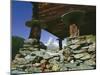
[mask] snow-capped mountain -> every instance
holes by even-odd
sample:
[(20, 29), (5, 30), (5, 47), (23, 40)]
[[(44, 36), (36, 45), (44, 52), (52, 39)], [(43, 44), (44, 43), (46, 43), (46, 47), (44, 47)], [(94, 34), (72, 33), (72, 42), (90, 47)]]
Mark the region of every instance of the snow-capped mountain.
[[(52, 48), (52, 50), (59, 49), (59, 45), (58, 40), (54, 39), (51, 37), (49, 37), (49, 39), (45, 45), (48, 47), (46, 48), (51, 50)], [(65, 38), (62, 42), (63, 47), (63, 49), (65, 45), (66, 47), (66, 40)]]

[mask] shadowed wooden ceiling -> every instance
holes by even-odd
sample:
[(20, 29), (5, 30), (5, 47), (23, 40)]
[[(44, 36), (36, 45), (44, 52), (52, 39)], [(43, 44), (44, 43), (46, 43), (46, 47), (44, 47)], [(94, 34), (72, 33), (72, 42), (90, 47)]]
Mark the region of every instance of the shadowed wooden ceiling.
[[(85, 20), (82, 22), (86, 22), (86, 23), (83, 23), (79, 26), (83, 29), (80, 30), (83, 30), (82, 33), (84, 33), (84, 32), (84, 28), (86, 28), (86, 25), (88, 25), (89, 25), (87, 29), (88, 31), (89, 26), (90, 28), (89, 22), (92, 20), (93, 22), (94, 20), (93, 29), (95, 26), (95, 20), (96, 14), (95, 16), (96, 12), (95, 14), (96, 10), (96, 7), (95, 6), (91, 6), (77, 5), (63, 4), (46, 3), (40, 3), (36, 2), (31, 4), (33, 4), (33, 18), (36, 17), (40, 20), (42, 26), (43, 24), (45, 28), (42, 28), (49, 32), (58, 37), (62, 39), (68, 36), (69, 36), (68, 29), (68, 25), (65, 25), (65, 24), (62, 20), (61, 16), (72, 11), (81, 11), (85, 13), (85, 18), (83, 18), (88, 20), (86, 21)], [(92, 13), (90, 12), (95, 12), (91, 15), (86, 15), (87, 13), (90, 14)], [(82, 24), (84, 26), (82, 27), (81, 27)], [(90, 17), (93, 16), (95, 17)], [(89, 24), (87, 24), (87, 23), (88, 22)]]

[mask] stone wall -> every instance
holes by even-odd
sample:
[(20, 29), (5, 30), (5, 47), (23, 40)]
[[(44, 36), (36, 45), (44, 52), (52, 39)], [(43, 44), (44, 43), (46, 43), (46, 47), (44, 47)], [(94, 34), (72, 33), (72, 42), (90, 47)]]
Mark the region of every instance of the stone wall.
[(60, 50), (55, 51), (55, 52), (51, 50), (42, 49), (38, 47), (40, 45), (36, 44), (36, 40), (34, 39), (28, 39), (24, 41), (24, 43), (23, 48), (20, 48), (19, 52), (20, 53), (16, 55), (14, 60), (12, 62), (11, 66), (11, 70), (13, 74), (16, 73), (29, 73), (46, 72), (63, 71), (81, 70), (88, 70), (95, 69), (96, 67), (96, 47), (95, 36), (91, 35), (84, 35), (86, 36), (82, 36), (73, 38), (66, 38), (68, 39), (67, 42), (67, 46), (63, 49), (59, 51)]

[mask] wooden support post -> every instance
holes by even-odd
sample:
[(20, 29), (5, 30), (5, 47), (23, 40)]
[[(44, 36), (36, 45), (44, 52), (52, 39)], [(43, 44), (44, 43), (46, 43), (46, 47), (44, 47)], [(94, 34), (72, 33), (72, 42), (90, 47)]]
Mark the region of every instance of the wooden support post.
[(59, 42), (59, 50), (62, 50), (62, 39), (57, 39)]
[(79, 35), (79, 26), (78, 28), (77, 24), (74, 23), (69, 25), (69, 29), (70, 37), (75, 38), (73, 37), (78, 37)]
[(41, 28), (38, 26), (34, 26), (36, 25), (32, 26), (30, 33), (29, 38), (34, 38), (38, 40), (40, 40), (41, 32)]
[(38, 26), (32, 26), (30, 33), (29, 38), (36, 39), (39, 46), (39, 51), (40, 49), (40, 42), (41, 32), (41, 28)]

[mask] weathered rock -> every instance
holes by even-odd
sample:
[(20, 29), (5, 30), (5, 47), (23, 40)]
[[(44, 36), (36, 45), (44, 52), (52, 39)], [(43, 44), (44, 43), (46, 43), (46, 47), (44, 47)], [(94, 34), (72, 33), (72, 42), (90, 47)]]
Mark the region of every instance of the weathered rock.
[(87, 38), (87, 39), (91, 40), (89, 41), (91, 42), (95, 42), (96, 40), (96, 36), (90, 35), (86, 36)]
[(70, 61), (71, 57), (70, 58), (71, 54), (71, 51), (69, 50), (64, 50), (63, 53), (62, 58), (63, 56), (63, 58), (66, 62)]
[(88, 51), (91, 52), (96, 50), (95, 46), (94, 45), (90, 45)]
[(83, 63), (83, 60), (76, 60), (75, 62), (79, 63)]
[(76, 49), (80, 47), (80, 45), (73, 45), (69, 46), (71, 49)]
[(57, 57), (60, 58), (61, 62), (62, 61), (64, 60), (63, 55), (63, 51), (60, 51), (56, 53), (50, 52), (45, 52), (44, 56), (42, 57), (45, 59), (53, 58)]
[(52, 69), (52, 71), (59, 71), (60, 69), (59, 65), (57, 64), (53, 64)]
[(23, 47), (26, 48), (31, 47), (31, 45), (29, 44), (24, 44)]
[(82, 40), (86, 40), (86, 36), (82, 36), (78, 37), (78, 39)]
[(37, 45), (34, 45), (34, 48), (39, 48), (41, 46)]
[(67, 68), (72, 68), (77, 67), (77, 63), (70, 63), (63, 65)]
[(91, 55), (87, 53), (84, 53), (84, 55), (81, 59), (80, 57), (81, 60), (86, 60), (91, 58)]
[(96, 62), (94, 60), (90, 59), (91, 60), (87, 60), (83, 63), (90, 66), (92, 65), (96, 65)]
[(33, 51), (35, 52), (31, 52), (31, 54), (35, 54), (36, 56), (43, 57), (45, 53), (46, 52), (40, 51)]
[(50, 64), (47, 64), (46, 67), (48, 69), (50, 69), (51, 65), (50, 67)]
[(53, 57), (52, 59), (59, 61), (60, 59), (60, 57)]
[(96, 51), (95, 41), (91, 40), (90, 37), (82, 36), (84, 37), (78, 37), (70, 38), (66, 41), (69, 41), (67, 42), (67, 46), (63, 49), (59, 51), (58, 49), (52, 50), (45, 50), (46, 48), (45, 49), (41, 47), (41, 45), (45, 46), (42, 43), (34, 39), (28, 39), (24, 41), (24, 45), (23, 48), (20, 48), (19, 53), (20, 54), (17, 54), (13, 62), (11, 70), (12, 70), (12, 73), (22, 73), (20, 72), (27, 73), (44, 72), (60, 71), (64, 71), (67, 70), (65, 71), (75, 70), (79, 70), (94, 69), (96, 66), (96, 54), (94, 53), (96, 53), (95, 49)]
[(16, 70), (12, 70), (11, 74), (13, 75), (24, 74), (28, 72)]
[(87, 43), (92, 43), (91, 39), (87, 39)]
[(72, 50), (73, 53), (77, 54), (82, 53), (87, 51), (87, 49), (82, 49), (80, 50)]
[(11, 64), (11, 70), (16, 70), (17, 64), (16, 65), (13, 61)]
[(80, 40), (80, 41), (76, 43), (83, 46), (87, 44), (87, 41), (85, 40)]
[(26, 44), (33, 44), (33, 42), (37, 42), (37, 39), (28, 39), (23, 42)]
[(96, 61), (96, 54), (92, 54), (94, 55), (91, 55), (91, 59), (95, 59)]
[(32, 61), (37, 57), (35, 56), (28, 55), (24, 57), (26, 58), (25, 59), (28, 61)]
[(63, 67), (59, 69), (61, 70), (59, 71), (65, 71), (69, 70), (65, 67)]
[(31, 67), (25, 70), (25, 71), (29, 73), (31, 73), (42, 72), (41, 69), (42, 68), (36, 67)]
[(32, 65), (34, 66), (32, 67), (37, 67), (41, 65), (41, 63), (36, 63)]
[(70, 68), (69, 71), (70, 71), (73, 70), (71, 71), (76, 70), (90, 70), (95, 68), (87, 65), (82, 64), (84, 65), (77, 66), (79, 67)]
[(26, 55), (30, 55), (31, 53), (31, 51), (19, 51), (20, 54), (26, 56)]
[(13, 63), (21, 65), (22, 64), (26, 64), (27, 63), (25, 59), (23, 58), (18, 58), (14, 60)]
[(74, 58), (78, 59), (84, 56), (84, 53), (79, 53), (81, 54), (76, 54), (75, 53)]
[(71, 40), (71, 43), (74, 44), (78, 43), (79, 41), (79, 39), (74, 39), (76, 40)]
[(95, 68), (90, 66), (89, 66), (85, 64), (79, 64), (81, 65), (77, 67), (76, 70), (87, 70)]
[(41, 64), (46, 62), (48, 61), (44, 59), (40, 61)]
[(76, 62), (72, 59), (71, 61), (70, 59), (70, 63), (73, 63)]
[(32, 51), (38, 50), (38, 48), (31, 47), (27, 48)]
[(88, 49), (90, 47), (87, 46), (83, 46), (85, 47), (81, 47), (81, 49)]
[(25, 48), (20, 48), (19, 51), (25, 51), (30, 49), (28, 48), (23, 47)]
[(48, 59), (53, 57), (53, 56), (47, 53), (46, 52), (43, 56), (44, 59)]
[(80, 58), (82, 60), (90, 59), (91, 57), (91, 55), (87, 53), (82, 53), (74, 55), (75, 58), (78, 59)]
[(55, 63), (59, 64), (59, 61), (52, 59), (51, 58), (48, 62), (52, 65), (53, 64), (57, 64)]

